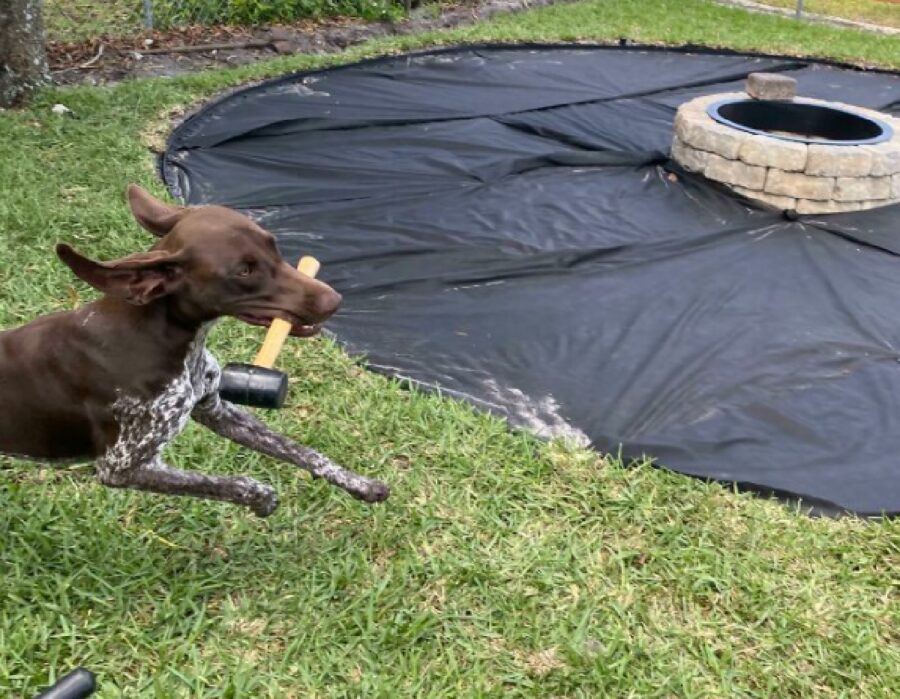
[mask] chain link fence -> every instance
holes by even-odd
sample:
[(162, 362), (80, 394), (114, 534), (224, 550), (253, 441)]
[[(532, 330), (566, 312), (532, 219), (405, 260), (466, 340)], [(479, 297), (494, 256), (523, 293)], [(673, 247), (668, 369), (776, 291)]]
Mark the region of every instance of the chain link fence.
[(374, 20), (397, 17), (410, 6), (410, 0), (44, 0), (44, 21), (48, 39), (60, 41), (82, 41), (103, 35), (128, 36), (155, 30), (164, 31), (184, 26), (221, 24), (250, 26), (268, 23), (285, 23), (304, 18), (342, 15)]

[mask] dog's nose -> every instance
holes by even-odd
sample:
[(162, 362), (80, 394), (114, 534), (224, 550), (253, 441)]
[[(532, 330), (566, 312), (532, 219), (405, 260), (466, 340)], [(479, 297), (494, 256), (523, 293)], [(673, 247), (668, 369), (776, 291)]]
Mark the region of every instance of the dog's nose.
[(319, 315), (327, 318), (335, 313), (341, 305), (342, 299), (342, 295), (330, 288), (327, 290), (317, 294), (314, 303), (315, 312)]

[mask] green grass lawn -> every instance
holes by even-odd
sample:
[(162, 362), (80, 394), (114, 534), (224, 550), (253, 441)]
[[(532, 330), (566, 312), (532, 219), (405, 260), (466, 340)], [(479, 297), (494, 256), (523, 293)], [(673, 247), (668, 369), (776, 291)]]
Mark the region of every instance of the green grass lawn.
[[(813, 13), (873, 23), (893, 27), (900, 27), (900, 3), (895, 0), (804, 0), (804, 12)], [(758, 0), (764, 4), (779, 7), (793, 9), (797, 8), (797, 0)]]
[[(100, 674), (102, 697), (653, 697), (894, 697), (900, 695), (900, 521), (812, 520), (778, 504), (642, 465), (626, 469), (618, 460), (531, 438), (456, 402), (412, 391), (362, 369), (326, 340), (292, 341), (281, 365), (294, 377), (290, 407), (266, 420), (347, 465), (389, 481), (394, 495), (384, 506), (367, 507), (287, 467), (241, 450), (192, 427), (167, 452), (170, 463), (214, 472), (246, 473), (275, 485), (283, 507), (267, 521), (227, 505), (109, 490), (94, 484), (87, 466), (53, 470), (0, 457), (0, 696), (29, 696), (53, 674), (83, 663)], [(502, 19), (449, 33), (373, 43), (337, 56), (284, 58), (235, 70), (179, 78), (41, 93), (29, 111), (0, 113), (0, 236), (0, 328), (83, 301), (91, 295), (51, 253), (59, 239), (106, 259), (149, 246), (150, 240), (130, 219), (123, 201), (125, 183), (136, 180), (162, 193), (140, 136), (160, 113), (253, 78), (439, 42), (634, 38), (645, 42), (694, 42), (899, 66), (900, 40), (751, 15), (694, 0), (595, 0)], [(213, 333), (212, 348), (224, 361), (250, 358), (260, 335), (255, 330), (227, 320)], [(57, 117), (49, 109), (63, 101), (78, 118)]]

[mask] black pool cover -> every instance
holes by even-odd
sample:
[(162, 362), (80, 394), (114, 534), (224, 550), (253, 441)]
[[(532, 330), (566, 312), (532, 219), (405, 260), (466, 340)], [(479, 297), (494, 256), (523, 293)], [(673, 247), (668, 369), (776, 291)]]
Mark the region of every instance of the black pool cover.
[(243, 90), (210, 104), (175, 130), (161, 167), (171, 192), (191, 204), (218, 203), (244, 209), (277, 235), (288, 258), (310, 253), (323, 260), (323, 278), (345, 294), (345, 307), (329, 326), (350, 352), (366, 354), (372, 368), (462, 397), (543, 436), (565, 435), (626, 456), (652, 455), (665, 468), (794, 498), (822, 512), (899, 513), (900, 501), (900, 207), (792, 220), (681, 170), (667, 159), (676, 106), (698, 95), (739, 90), (750, 71), (779, 71), (797, 78), (802, 96), (830, 99), (900, 114), (900, 78), (794, 59), (632, 48), (523, 46), (474, 47), (397, 57), (286, 77)]

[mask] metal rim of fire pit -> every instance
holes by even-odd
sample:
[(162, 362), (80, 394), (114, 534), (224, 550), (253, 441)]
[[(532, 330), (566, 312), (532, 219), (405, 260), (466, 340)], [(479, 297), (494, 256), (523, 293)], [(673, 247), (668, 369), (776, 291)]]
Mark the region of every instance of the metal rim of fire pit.
[[(781, 140), (810, 144), (845, 146), (870, 145), (890, 141), (894, 134), (892, 127), (883, 121), (834, 106), (828, 106), (799, 99), (784, 101), (729, 98), (715, 102), (707, 108), (707, 114), (717, 122), (745, 132)], [(837, 138), (843, 134), (850, 138)], [(776, 133), (772, 131), (789, 132)], [(799, 135), (805, 133), (811, 136)]]

